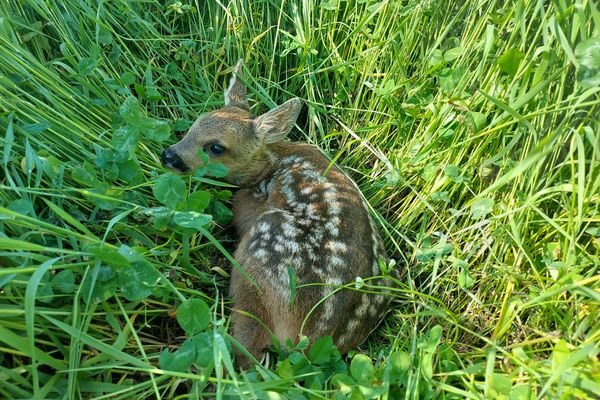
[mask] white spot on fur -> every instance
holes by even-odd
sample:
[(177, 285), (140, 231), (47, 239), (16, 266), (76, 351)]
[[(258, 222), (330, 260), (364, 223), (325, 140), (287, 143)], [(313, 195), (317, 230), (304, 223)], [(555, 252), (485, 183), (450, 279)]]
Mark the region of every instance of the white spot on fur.
[(308, 187), (302, 188), (300, 192), (305, 195), (307, 195), (311, 193), (314, 189), (314, 187), (310, 186), (306, 186)]
[(331, 285), (339, 286), (343, 285), (343, 281), (340, 278), (336, 277), (328, 277), (327, 279), (326, 277), (325, 283)]
[(341, 212), (341, 203), (337, 201), (330, 201), (329, 203), (328, 201), (329, 211), (329, 215), (332, 216), (336, 216), (340, 214)]
[(375, 316), (377, 315), (379, 310), (376, 304), (371, 304), (369, 308), (369, 312), (370, 316)]
[[(359, 325), (361, 321), (355, 318), (350, 321), (347, 327), (348, 331), (354, 333), (354, 332)], [(344, 336), (346, 336), (345, 334)]]
[(370, 305), (369, 298), (367, 294), (363, 294), (362, 296), (362, 300), (360, 306), (356, 309), (355, 314), (356, 317), (362, 319), (367, 311)]
[(327, 242), (326, 241), (325, 248), (333, 252), (344, 252), (348, 249), (345, 243), (338, 241), (331, 240)]
[(331, 266), (338, 267), (342, 267), (346, 265), (345, 260), (340, 257), (334, 255), (329, 258), (329, 263)]
[(297, 224), (303, 226), (307, 227), (311, 225), (312, 225), (312, 221), (311, 221), (308, 219), (303, 218), (299, 218), (297, 221)]
[(271, 238), (272, 237), (270, 233), (268, 232), (264, 233), (263, 233), (261, 237), (261, 240), (265, 242), (268, 242)]
[(290, 222), (286, 222), (282, 224), (283, 232), (284, 235), (289, 238), (294, 238), (303, 232), (303, 231), (291, 223)]
[(285, 243), (284, 241), (284, 246), (293, 253), (297, 253), (300, 251), (300, 247), (298, 243), (294, 241), (286, 241)]
[(271, 229), (271, 225), (265, 222), (262, 222), (258, 227), (258, 231), (261, 232), (266, 233), (270, 231)]
[(254, 252), (254, 256), (255, 258), (260, 259), (264, 261), (268, 258), (269, 253), (264, 249), (260, 248), (262, 249), (259, 249)]
[(339, 236), (339, 228), (336, 224), (331, 221), (330, 221), (325, 224), (325, 229), (327, 229), (327, 230), (332, 237), (336, 237)]

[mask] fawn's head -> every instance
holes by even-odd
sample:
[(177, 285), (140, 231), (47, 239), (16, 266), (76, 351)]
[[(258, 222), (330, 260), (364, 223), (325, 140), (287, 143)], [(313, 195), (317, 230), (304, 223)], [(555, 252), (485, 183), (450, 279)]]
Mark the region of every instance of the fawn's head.
[(224, 94), (225, 106), (202, 117), (195, 122), (182, 140), (166, 149), (161, 156), (162, 164), (177, 172), (189, 172), (203, 165), (198, 153), (202, 149), (209, 157), (209, 162), (219, 162), (225, 165), (229, 171), (225, 179), (240, 186), (246, 186), (256, 182), (269, 169), (273, 162), (268, 145), (283, 140), (293, 127), (302, 105), (297, 97), (256, 118), (252, 117), (246, 97), (246, 88), (239, 78), (242, 73), (242, 59), (235, 67), (228, 87)]

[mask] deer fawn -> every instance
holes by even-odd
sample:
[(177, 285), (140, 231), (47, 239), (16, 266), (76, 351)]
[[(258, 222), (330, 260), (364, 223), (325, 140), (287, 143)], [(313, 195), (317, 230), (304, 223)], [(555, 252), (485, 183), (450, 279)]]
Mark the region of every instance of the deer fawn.
[[(268, 329), (283, 344), (288, 338), (296, 342), (301, 334), (308, 336), (311, 342), (324, 335), (331, 335), (342, 354), (361, 343), (379, 323), (387, 309), (388, 296), (338, 288), (360, 277), (380, 276), (378, 260), (388, 261), (385, 249), (365, 202), (355, 184), (335, 166), (327, 169), (330, 163), (313, 145), (283, 141), (294, 125), (301, 108), (300, 99), (294, 98), (255, 119), (251, 116), (244, 85), (240, 80), (242, 64), (241, 59), (236, 66), (228, 88), (225, 92), (225, 106), (197, 120), (180, 142), (168, 148), (162, 155), (162, 164), (178, 172), (191, 171), (202, 165), (197, 150), (202, 149), (212, 161), (222, 162), (229, 171), (225, 179), (241, 187), (233, 199), (234, 225), (241, 240), (233, 256), (255, 282), (255, 287), (236, 269), (231, 270), (230, 294), (233, 300), (232, 334), (254, 357), (259, 357), (272, 342)], [(289, 267), (293, 268), (293, 275), (298, 287), (295, 299), (290, 299), (291, 293)], [(237, 362), (245, 368), (250, 361), (238, 353)], [(377, 278), (375, 283), (389, 286), (389, 279)]]

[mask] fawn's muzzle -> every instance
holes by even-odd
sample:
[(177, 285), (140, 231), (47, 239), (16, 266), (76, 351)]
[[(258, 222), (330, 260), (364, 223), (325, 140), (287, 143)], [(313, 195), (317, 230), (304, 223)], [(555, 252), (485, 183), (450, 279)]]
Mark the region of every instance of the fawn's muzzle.
[(164, 166), (171, 169), (177, 170), (181, 172), (187, 172), (188, 168), (180, 156), (169, 148), (168, 148), (161, 154), (161, 161)]

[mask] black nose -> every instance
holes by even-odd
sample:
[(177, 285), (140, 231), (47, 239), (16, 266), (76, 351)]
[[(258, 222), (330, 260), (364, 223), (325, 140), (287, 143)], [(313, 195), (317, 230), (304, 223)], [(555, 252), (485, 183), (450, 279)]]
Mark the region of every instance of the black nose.
[(169, 168), (177, 170), (184, 172), (188, 169), (181, 157), (176, 153), (169, 148), (162, 153), (161, 158), (163, 165)]

